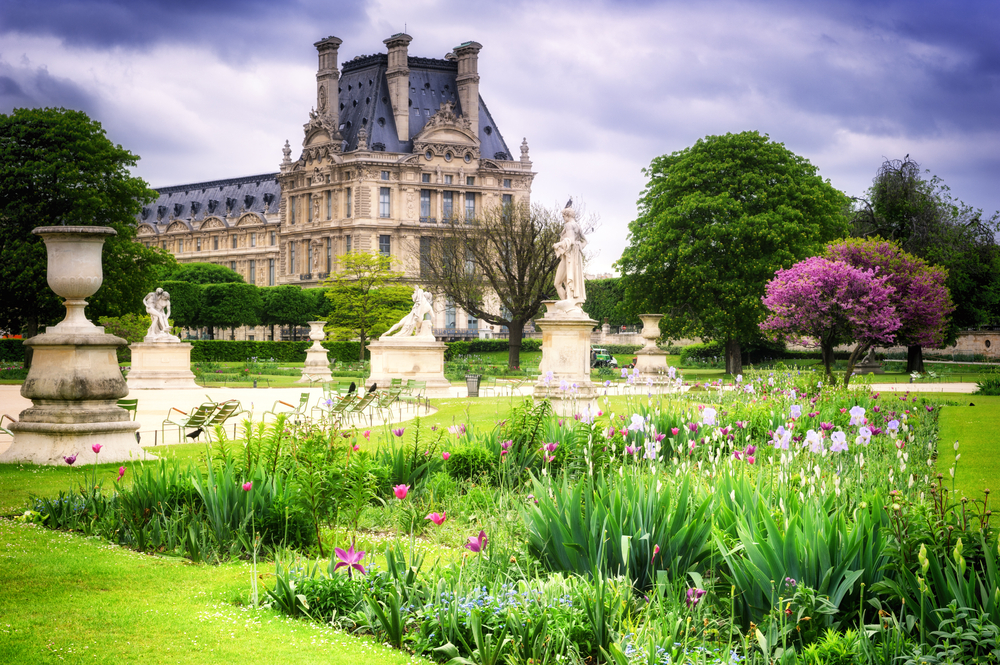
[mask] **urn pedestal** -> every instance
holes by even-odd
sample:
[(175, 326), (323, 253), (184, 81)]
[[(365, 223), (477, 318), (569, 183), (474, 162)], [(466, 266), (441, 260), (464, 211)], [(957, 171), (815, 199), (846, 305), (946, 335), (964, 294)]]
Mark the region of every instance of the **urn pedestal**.
[(641, 314), (640, 317), (644, 325), (641, 333), (646, 345), (636, 353), (636, 372), (640, 374), (663, 374), (667, 372), (667, 365), (666, 360), (667, 352), (662, 350), (657, 346), (656, 341), (660, 336), (659, 321), (663, 318), (663, 314)]
[(177, 342), (146, 342), (133, 344), (129, 346), (132, 355), (131, 366), (127, 379), (128, 389), (174, 389), (199, 388), (194, 375), (190, 368), (192, 344)]
[(305, 364), (302, 372), (302, 376), (297, 383), (318, 381), (325, 382), (331, 381), (332, 377), (327, 350), (320, 343), (325, 337), (324, 326), (326, 325), (326, 321), (309, 321), (310, 331), (309, 336), (313, 343), (311, 347), (307, 349)]
[(590, 378), (591, 334), (597, 322), (587, 316), (565, 308), (559, 301), (545, 301), (547, 312), (543, 318), (536, 320), (535, 325), (542, 330), (542, 356), (539, 379), (534, 388), (533, 396), (536, 401), (549, 399), (555, 413), (562, 416), (570, 416), (587, 411), (597, 413), (597, 392)]
[(444, 355), (446, 346), (443, 342), (439, 342), (430, 334), (405, 337), (388, 337), (369, 343), (371, 372), (367, 383), (376, 383), (382, 387), (388, 387), (393, 378), (426, 382), (425, 395), (431, 397), (449, 397), (451, 393), (451, 384), (444, 376)]
[[(20, 413), (19, 421), (10, 426), (15, 440), (0, 458), (0, 462), (28, 462), (40, 464), (64, 464), (63, 456), (77, 455), (77, 462), (117, 462), (145, 457), (134, 436), (140, 425), (131, 420), (128, 412), (117, 406), (116, 401), (128, 395), (128, 387), (118, 365), (116, 351), (127, 341), (109, 334), (85, 318), (86, 298), (97, 292), (103, 281), (101, 257), (104, 240), (116, 231), (106, 227), (67, 227), (39, 227), (32, 232), (42, 237), (47, 247), (47, 283), (54, 292), (65, 299), (67, 314), (63, 321), (23, 343), (33, 349), (32, 363), (20, 393), (34, 404)], [(101, 445), (99, 456), (92, 451), (95, 444)]]

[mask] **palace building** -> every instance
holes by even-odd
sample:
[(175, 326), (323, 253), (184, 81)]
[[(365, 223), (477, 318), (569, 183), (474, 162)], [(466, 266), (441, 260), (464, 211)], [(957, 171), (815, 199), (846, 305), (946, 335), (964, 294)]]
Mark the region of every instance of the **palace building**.
[[(482, 45), (465, 41), (442, 59), (409, 56), (410, 35), (399, 33), (384, 41), (388, 52), (356, 57), (338, 67), (339, 38), (329, 37), (317, 42), (316, 107), (308, 113), (300, 155), (294, 160), (287, 140), (278, 173), (159, 188), (159, 199), (141, 211), (137, 240), (169, 250), (179, 262), (209, 262), (227, 266), (258, 286), (293, 284), (314, 288), (337, 267), (338, 256), (351, 251), (377, 252), (394, 257), (394, 266), (415, 283), (420, 281), (420, 248), (441, 231), (443, 220), (470, 220), (489, 207), (529, 201), (533, 177), (526, 139), (520, 144), (519, 159), (515, 159), (479, 93), (478, 58)], [(454, 331), (453, 337), (476, 335), (477, 322), (436, 297), (434, 328)]]

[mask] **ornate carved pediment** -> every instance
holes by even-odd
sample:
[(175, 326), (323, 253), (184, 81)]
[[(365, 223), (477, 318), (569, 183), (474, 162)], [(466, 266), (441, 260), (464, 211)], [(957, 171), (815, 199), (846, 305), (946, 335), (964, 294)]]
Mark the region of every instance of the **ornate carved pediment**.
[(155, 228), (149, 224), (143, 224), (139, 225), (137, 232), (137, 236), (145, 236), (156, 235), (157, 233)]
[(461, 155), (469, 151), (473, 151), (473, 157), (478, 159), (479, 153), (479, 140), (468, 118), (464, 116), (456, 116), (452, 103), (446, 100), (441, 106), (437, 112), (429, 118), (423, 128), (414, 138), (414, 152), (423, 153), (429, 150), (435, 155), (439, 156), (443, 155), (450, 150), (454, 154)]
[(222, 219), (212, 216), (214, 217), (208, 217), (201, 223), (200, 230), (204, 231), (214, 229), (222, 229), (226, 228), (226, 224)]
[(332, 151), (339, 152), (341, 148), (342, 137), (336, 127), (331, 125), (327, 116), (316, 112), (315, 110), (310, 110), (310, 121), (304, 125), (304, 134), (303, 147), (311, 147), (329, 144)]
[(167, 227), (166, 233), (175, 233), (188, 232), (191, 230), (185, 222), (181, 221), (175, 221)]
[(237, 227), (256, 225), (263, 225), (263, 220), (259, 214), (255, 212), (250, 212), (242, 215), (239, 219), (236, 224)]

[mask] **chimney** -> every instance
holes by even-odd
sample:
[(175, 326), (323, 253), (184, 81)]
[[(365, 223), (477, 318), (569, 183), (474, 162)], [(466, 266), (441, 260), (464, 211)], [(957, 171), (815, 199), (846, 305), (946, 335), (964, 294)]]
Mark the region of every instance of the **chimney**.
[(325, 119), (334, 132), (333, 140), (340, 139), (338, 130), (339, 124), (339, 104), (338, 89), (339, 85), (338, 50), (343, 41), (335, 36), (330, 36), (314, 44), (318, 52), (319, 63), (317, 74), (317, 113)]
[(453, 49), (458, 61), (458, 71), (456, 79), (459, 100), (463, 116), (469, 119), (472, 131), (478, 138), (479, 126), (478, 110), (479, 104), (478, 54), (482, 47), (479, 43), (470, 40)]
[(393, 111), (399, 141), (404, 142), (409, 140), (409, 94), (410, 90), (408, 60), (408, 44), (412, 41), (412, 37), (404, 33), (398, 33), (383, 41), (388, 49), (388, 65), (386, 73), (390, 100)]

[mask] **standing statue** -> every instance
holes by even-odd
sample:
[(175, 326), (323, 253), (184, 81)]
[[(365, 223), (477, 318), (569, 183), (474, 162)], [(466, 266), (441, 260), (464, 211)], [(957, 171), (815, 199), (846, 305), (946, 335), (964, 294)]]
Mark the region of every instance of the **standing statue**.
[(554, 246), (556, 256), (561, 259), (555, 275), (555, 287), (561, 301), (565, 302), (569, 308), (576, 308), (586, 300), (585, 283), (583, 269), (583, 250), (587, 243), (582, 229), (577, 221), (570, 202), (562, 211), (564, 224), (560, 239)]
[(170, 294), (161, 288), (157, 288), (154, 292), (151, 292), (144, 297), (143, 303), (151, 319), (151, 325), (144, 339), (148, 342), (180, 342), (179, 338), (169, 333), (170, 327), (169, 318), (171, 313)]
[(425, 326), (424, 316), (433, 311), (431, 294), (417, 286), (412, 296), (414, 304), (410, 312), (383, 334), (379, 339), (385, 339), (392, 336), (397, 337), (408, 337), (417, 334), (421, 336), (434, 335), (429, 326)]

